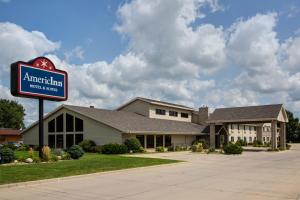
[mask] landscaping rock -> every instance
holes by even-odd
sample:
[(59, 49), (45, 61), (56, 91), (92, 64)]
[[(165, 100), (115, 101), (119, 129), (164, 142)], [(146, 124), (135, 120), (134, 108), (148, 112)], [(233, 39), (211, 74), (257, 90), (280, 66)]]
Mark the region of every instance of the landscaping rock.
[(32, 163), (33, 161), (33, 159), (32, 158), (28, 158), (24, 161), (27, 163)]
[(58, 160), (61, 160), (62, 158), (62, 156), (57, 156)]
[(14, 163), (18, 163), (18, 160), (14, 160)]

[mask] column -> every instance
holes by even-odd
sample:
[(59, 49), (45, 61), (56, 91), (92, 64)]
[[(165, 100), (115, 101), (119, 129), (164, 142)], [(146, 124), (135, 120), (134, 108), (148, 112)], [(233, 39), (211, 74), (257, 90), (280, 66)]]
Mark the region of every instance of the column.
[(257, 141), (259, 141), (263, 143), (262, 129), (263, 129), (262, 125), (258, 125), (256, 128), (257, 136)]
[(214, 150), (215, 146), (215, 124), (210, 124), (210, 148), (213, 148)]
[(271, 146), (272, 150), (276, 149), (277, 147), (277, 139), (276, 135), (278, 134), (276, 134), (277, 130), (277, 121), (272, 121), (271, 124)]
[(287, 149), (286, 148), (286, 126), (285, 122), (280, 122), (280, 148), (283, 150)]
[(156, 135), (154, 135), (154, 148), (156, 148)]
[(163, 135), (163, 147), (165, 147), (165, 135)]
[(144, 135), (144, 147), (146, 150), (147, 146), (147, 135)]

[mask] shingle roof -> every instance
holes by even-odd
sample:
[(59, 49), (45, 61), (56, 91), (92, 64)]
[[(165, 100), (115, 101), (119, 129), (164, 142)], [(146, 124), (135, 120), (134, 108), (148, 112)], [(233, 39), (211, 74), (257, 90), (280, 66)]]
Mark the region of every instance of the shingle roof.
[(21, 134), (21, 130), (9, 129), (0, 129), (0, 135), (3, 136), (17, 136)]
[(141, 115), (135, 113), (124, 111), (107, 110), (94, 108), (75, 106), (68, 105), (64, 105), (65, 108), (69, 109), (91, 118), (126, 133), (163, 133), (161, 132), (172, 134), (200, 134), (205, 127), (205, 126), (200, 125), (188, 122), (183, 122), (170, 120), (156, 119), (145, 117)]
[(219, 108), (214, 111), (209, 117), (208, 121), (206, 122), (227, 122), (234, 121), (238, 122), (239, 121), (256, 121), (273, 120), (277, 119), (278, 116), (283, 105), (281, 104), (274, 104), (270, 105), (265, 105), (253, 106), (241, 107), (223, 108)]
[(162, 105), (167, 106), (180, 108), (182, 109), (193, 110), (193, 108), (186, 106), (178, 104), (171, 103), (163, 101), (157, 100), (141, 97), (137, 97), (132, 100), (117, 108), (116, 110), (119, 110), (124, 107), (137, 100), (140, 100), (151, 104)]

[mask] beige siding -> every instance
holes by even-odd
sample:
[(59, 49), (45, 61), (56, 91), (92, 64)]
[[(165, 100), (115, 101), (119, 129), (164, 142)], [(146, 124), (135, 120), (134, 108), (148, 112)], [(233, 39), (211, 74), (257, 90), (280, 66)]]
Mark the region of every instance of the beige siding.
[(149, 103), (146, 103), (146, 102), (139, 100), (137, 100), (127, 105), (121, 109), (119, 110), (125, 111), (137, 113), (148, 117), (149, 115), (149, 105), (150, 107)]
[(171, 143), (176, 146), (177, 145), (191, 145), (192, 143), (196, 138), (196, 136), (190, 135), (172, 135), (171, 139)]
[[(122, 133), (119, 131), (113, 128), (101, 123), (89, 118), (77, 113), (75, 113), (64, 108), (63, 108), (45, 120), (44, 125), (44, 131), (45, 135), (44, 138), (44, 142), (47, 146), (48, 142), (48, 122), (55, 118), (61, 114), (64, 113), (64, 120), (67, 112), (68, 113), (83, 120), (84, 132), (83, 131), (84, 139), (90, 139), (96, 142), (97, 145), (101, 145), (113, 142), (116, 143), (122, 143)], [(38, 145), (38, 127), (37, 125), (32, 128), (24, 133), (24, 142), (25, 144), (34, 145)], [(64, 147), (66, 142), (65, 132), (66, 128), (65, 119), (64, 122)]]
[[(191, 122), (192, 114), (193, 113), (189, 110), (186, 110), (174, 108), (167, 107), (165, 106), (152, 105), (150, 106), (149, 117), (152, 118), (162, 119), (171, 120), (182, 121), (187, 122)], [(164, 115), (157, 115), (156, 113), (156, 109), (161, 109), (166, 110), (166, 114)], [(169, 116), (169, 111), (174, 111), (178, 112), (178, 116), (176, 117), (173, 116)], [(188, 113), (188, 118), (182, 118), (181, 115), (182, 111), (184, 113)]]

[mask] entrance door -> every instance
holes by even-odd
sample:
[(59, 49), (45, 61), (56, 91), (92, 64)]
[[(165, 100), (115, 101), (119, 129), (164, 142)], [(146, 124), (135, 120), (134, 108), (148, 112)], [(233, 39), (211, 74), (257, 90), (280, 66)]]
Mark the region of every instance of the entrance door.
[(147, 148), (154, 148), (154, 135), (147, 135)]

